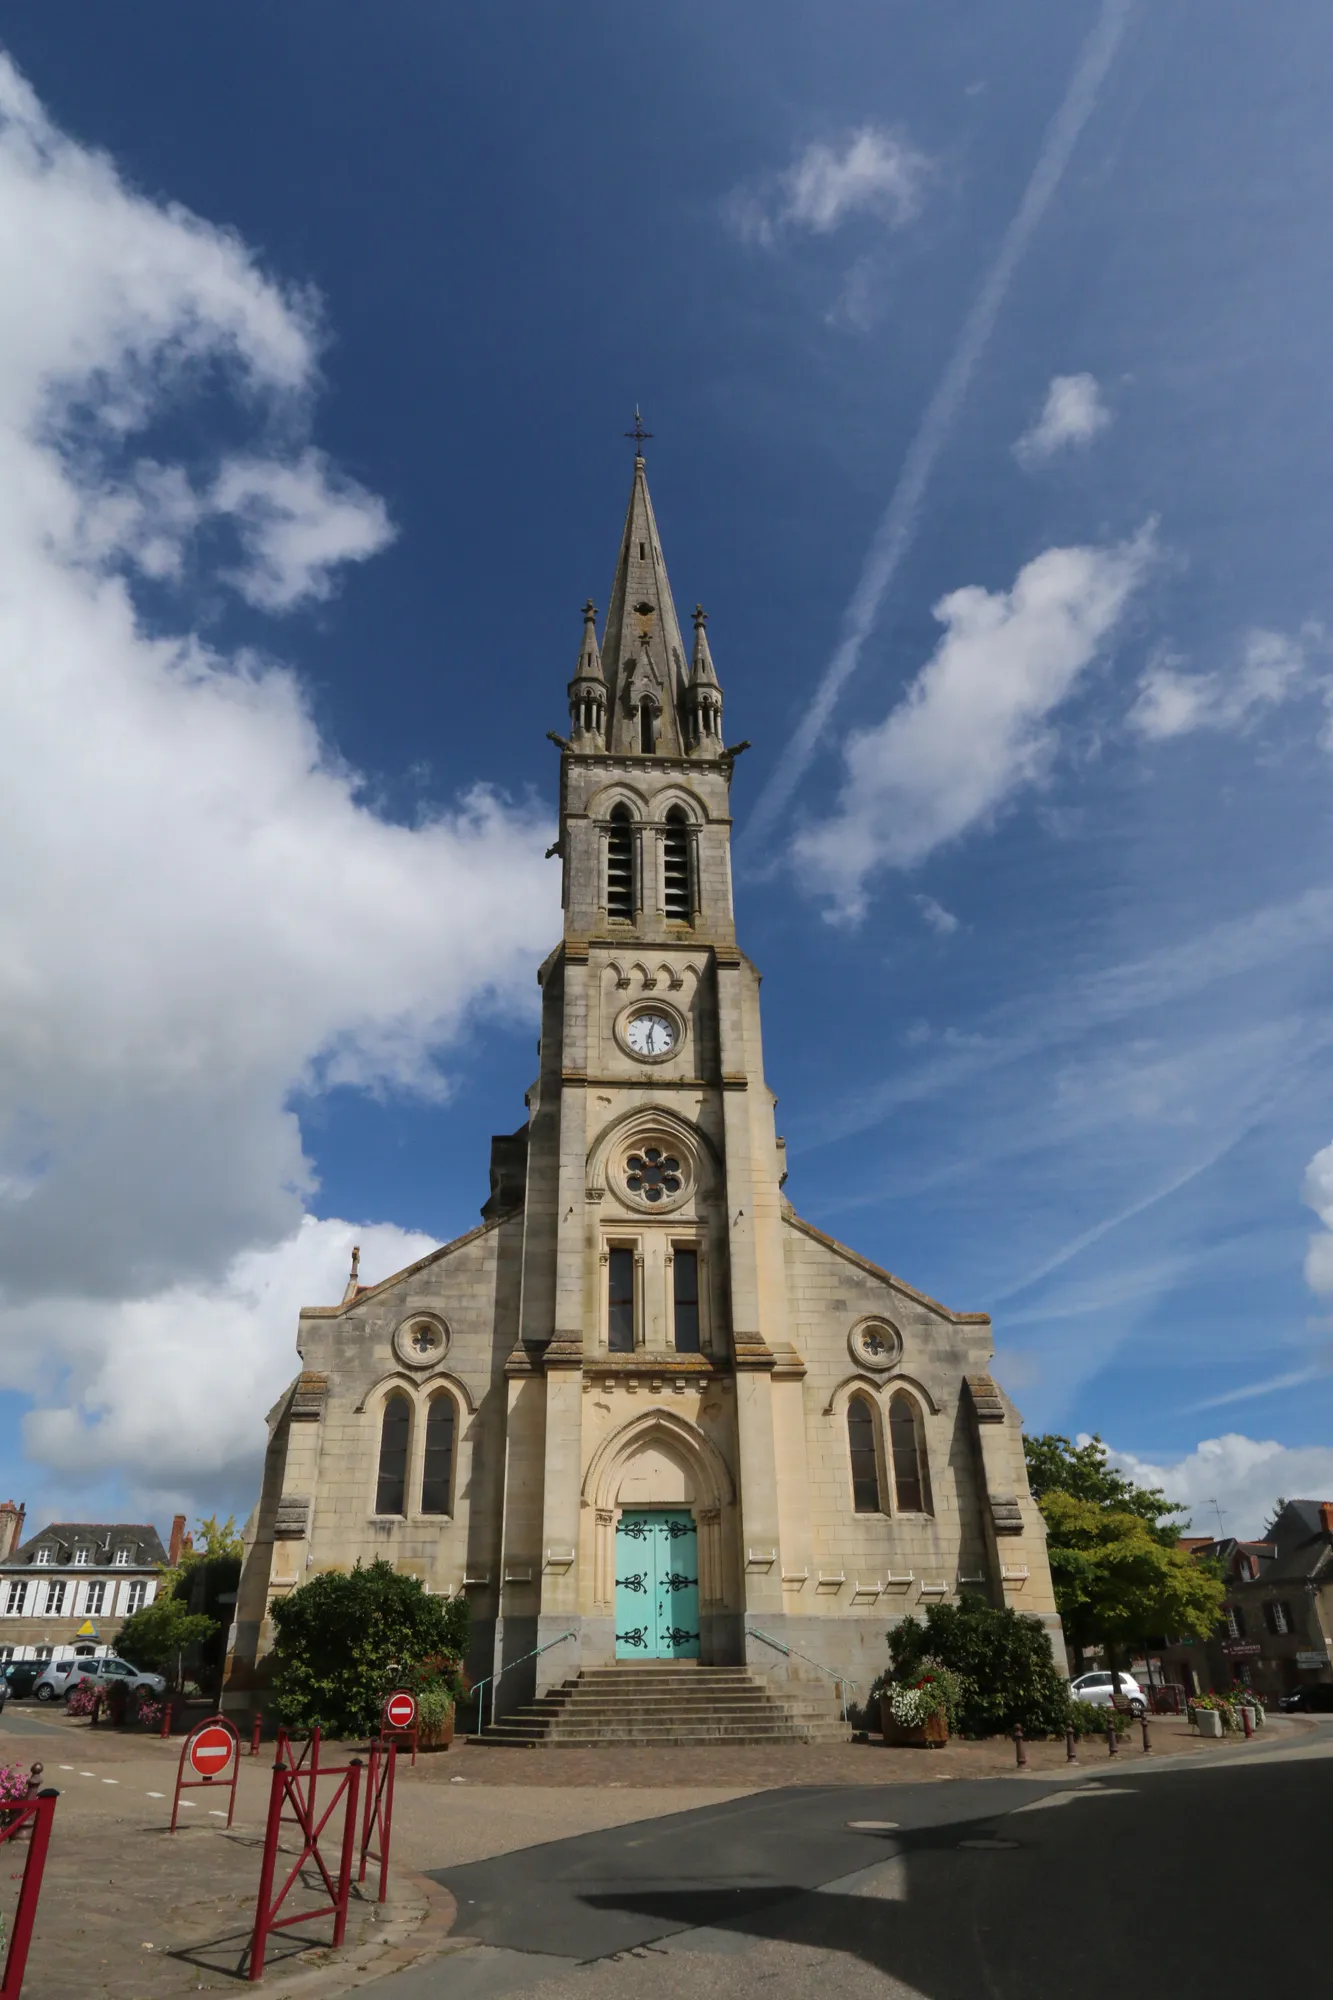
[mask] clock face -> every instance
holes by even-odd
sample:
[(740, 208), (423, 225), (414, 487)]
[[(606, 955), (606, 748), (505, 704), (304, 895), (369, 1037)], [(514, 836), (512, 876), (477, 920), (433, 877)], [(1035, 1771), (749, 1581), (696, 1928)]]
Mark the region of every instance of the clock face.
[(671, 1051), (677, 1040), (677, 1025), (669, 1015), (655, 1012), (644, 1012), (635, 1016), (624, 1030), (627, 1043), (635, 1053), (644, 1056), (663, 1056)]

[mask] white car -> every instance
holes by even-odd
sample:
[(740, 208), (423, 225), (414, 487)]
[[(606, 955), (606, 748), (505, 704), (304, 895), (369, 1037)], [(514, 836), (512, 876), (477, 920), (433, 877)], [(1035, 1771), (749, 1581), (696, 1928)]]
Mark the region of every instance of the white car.
[[(1112, 1674), (1108, 1671), (1094, 1671), (1083, 1675), (1071, 1683), (1070, 1692), (1073, 1698), (1097, 1707), (1110, 1707), (1112, 1702)], [(1127, 1703), (1133, 1716), (1140, 1717), (1147, 1713), (1148, 1702), (1141, 1687), (1129, 1673), (1121, 1673), (1118, 1677), (1118, 1699)]]
[(146, 1688), (157, 1695), (165, 1690), (165, 1680), (160, 1674), (143, 1672), (117, 1657), (95, 1658), (66, 1656), (49, 1662), (34, 1684), (33, 1693), (38, 1701), (53, 1702), (61, 1698), (80, 1680), (87, 1679), (100, 1686), (109, 1687), (119, 1683), (129, 1688)]

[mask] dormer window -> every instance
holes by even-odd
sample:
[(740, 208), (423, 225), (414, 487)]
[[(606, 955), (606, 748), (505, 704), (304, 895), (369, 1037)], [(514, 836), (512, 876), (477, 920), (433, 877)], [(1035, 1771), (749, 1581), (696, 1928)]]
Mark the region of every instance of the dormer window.
[(130, 1566), (132, 1552), (128, 1546), (121, 1546), (114, 1551), (113, 1560), (114, 1566)]
[(43, 1545), (34, 1552), (33, 1562), (38, 1566), (50, 1566), (53, 1560), (53, 1552), (50, 1546)]
[(75, 1550), (73, 1559), (75, 1567), (88, 1567), (90, 1562), (90, 1550), (84, 1545)]

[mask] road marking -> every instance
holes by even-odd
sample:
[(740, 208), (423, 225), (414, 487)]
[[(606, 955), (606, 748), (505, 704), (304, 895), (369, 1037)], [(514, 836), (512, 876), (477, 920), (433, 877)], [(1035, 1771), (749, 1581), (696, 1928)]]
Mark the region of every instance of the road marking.
[(887, 1830), (897, 1830), (900, 1823), (886, 1820), (858, 1820), (845, 1823), (850, 1829), (874, 1831)]
[(156, 1791), (150, 1791), (145, 1794), (151, 1798), (163, 1798), (166, 1794)]
[(91, 1777), (89, 1778), (95, 1777), (96, 1774), (90, 1771), (81, 1771), (77, 1774), (81, 1775)]
[(68, 1771), (73, 1772), (77, 1768), (69, 1765), (61, 1764), (58, 1768), (64, 1771)]
[(103, 1777), (102, 1782), (109, 1785), (117, 1785), (119, 1781)]
[(1022, 1813), (1063, 1807), (1082, 1799), (1116, 1796), (1137, 1796), (1137, 1788), (1098, 1786), (1085, 1787), (1047, 1796), (1012, 1810), (1010, 1816)]
[(209, 1809), (209, 1816), (213, 1816), (225, 1818), (227, 1817), (226, 1813), (219, 1809)]

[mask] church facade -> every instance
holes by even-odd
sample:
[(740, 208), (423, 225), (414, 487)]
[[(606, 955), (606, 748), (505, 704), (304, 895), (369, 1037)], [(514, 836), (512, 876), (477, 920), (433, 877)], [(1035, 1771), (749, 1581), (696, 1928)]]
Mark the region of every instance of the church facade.
[(987, 1372), (993, 1347), (987, 1315), (953, 1312), (800, 1218), (784, 1195), (784, 1151), (763, 1066), (759, 973), (736, 944), (730, 862), (732, 750), (702, 610), (687, 653), (677, 621), (642, 460), (638, 456), (603, 639), (588, 604), (559, 755), (564, 934), (541, 968), (541, 1059), (520, 1130), (494, 1140), (481, 1225), (374, 1287), (352, 1278), (342, 1302), (303, 1310), (296, 1338), (302, 1370), (271, 1413), (262, 1493), (250, 1521), (229, 1669), (233, 1700), (262, 1683), (272, 1601), (319, 1571), (383, 1557), (440, 1592), (466, 1592), (473, 1610), (473, 1678), (535, 1656), (500, 1683), (499, 1711), (589, 1668), (651, 1659), (762, 1667), (803, 1681), (838, 1674), (865, 1688), (886, 1663), (885, 1630), (896, 1618), (970, 1593), (1040, 1615), (1062, 1660), (1042, 1523), (1027, 1486), (1018, 1414)]

